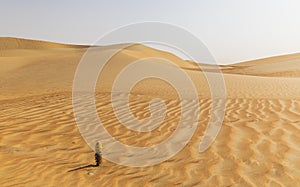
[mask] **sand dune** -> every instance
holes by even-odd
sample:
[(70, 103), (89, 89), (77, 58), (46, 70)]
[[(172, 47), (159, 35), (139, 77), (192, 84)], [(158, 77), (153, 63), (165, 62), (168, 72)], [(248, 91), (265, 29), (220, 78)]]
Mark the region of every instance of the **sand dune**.
[[(150, 132), (141, 133), (126, 129), (117, 119), (112, 108), (110, 91), (114, 78), (125, 66), (138, 59), (150, 57), (159, 57), (167, 59), (184, 68), (195, 84), (199, 94), (200, 116), (196, 132), (187, 146), (175, 156), (158, 165), (148, 167), (136, 168), (121, 166), (104, 159), (102, 167), (91, 167), (94, 162), (93, 153), (80, 134), (75, 122), (72, 105), (72, 84), (75, 70), (87, 47), (58, 44), (11, 38), (0, 38), (0, 133), (0, 156), (2, 163), (0, 170), (1, 186), (85, 186), (89, 185), (102, 186), (243, 186), (300, 186), (300, 151), (299, 147), (300, 137), (300, 72), (300, 55), (298, 54), (259, 60), (222, 67), (227, 90), (226, 111), (223, 125), (217, 138), (210, 148), (202, 154), (197, 151), (211, 113), (211, 101), (208, 84), (202, 71), (198, 71), (194, 63), (182, 60), (174, 55), (138, 44), (131, 46), (114, 56), (101, 75), (97, 84), (95, 97), (98, 114), (108, 132), (121, 142), (136, 146), (150, 146), (161, 142), (173, 133), (180, 118), (180, 101), (174, 89), (163, 81), (151, 79), (140, 82), (132, 90), (130, 94), (131, 111), (138, 119), (149, 118), (148, 102), (153, 98), (164, 98), (168, 110), (164, 122), (156, 129)], [(117, 46), (94, 47), (101, 55)], [(157, 65), (164, 67), (169, 65), (162, 63)]]
[(43, 49), (62, 48), (79, 48), (86, 47), (88, 46), (72, 45), (62, 44), (58, 43), (42, 41), (33, 40), (17, 38), (5, 37), (0, 37), (0, 44), (1, 42), (0, 49), (1, 51), (4, 50), (26, 49)]
[(262, 59), (246, 62), (239, 63), (232, 65), (224, 70), (224, 72), (229, 73), (239, 74), (246, 75), (267, 76), (272, 77), (300, 77), (300, 53), (296, 53), (298, 54), (285, 55), (276, 57), (273, 57)]

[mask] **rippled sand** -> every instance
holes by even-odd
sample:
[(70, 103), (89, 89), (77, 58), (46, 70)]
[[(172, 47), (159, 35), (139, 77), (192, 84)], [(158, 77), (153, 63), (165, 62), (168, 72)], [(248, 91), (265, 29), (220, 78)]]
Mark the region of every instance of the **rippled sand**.
[[(140, 146), (149, 146), (161, 142), (175, 131), (180, 115), (180, 102), (189, 102), (179, 100), (173, 88), (164, 83), (149, 80), (134, 87), (130, 96), (131, 112), (140, 119), (149, 117), (148, 103), (151, 98), (163, 98), (167, 106), (166, 120), (158, 128), (150, 132), (142, 133), (131, 131), (122, 126), (114, 115), (111, 105), (109, 89), (112, 79), (118, 72), (120, 60), (128, 61), (146, 56), (164, 56), (181, 65), (198, 85), (200, 108), (200, 116), (197, 129), (189, 144), (175, 156), (158, 165), (139, 168), (121, 166), (104, 159), (102, 167), (94, 167), (94, 153), (81, 136), (75, 122), (72, 106), (72, 82), (76, 66), (87, 48), (55, 44), (6, 38), (1, 40), (0, 49), (0, 129), (0, 158), (2, 162), (0, 169), (1, 186), (127, 186), (266, 186), (289, 186), (294, 187), (300, 185), (300, 81), (298, 74), (300, 70), (300, 58), (294, 55), (292, 59), (279, 57), (259, 62), (251, 62), (222, 67), (227, 89), (226, 111), (223, 125), (217, 138), (209, 149), (202, 153), (198, 152), (199, 143), (203, 135), (211, 113), (211, 100), (203, 74), (196, 70), (192, 63), (183, 61), (172, 55), (139, 45), (132, 47), (115, 57), (102, 78), (106, 78), (106, 85), (97, 84), (96, 103), (99, 116), (107, 130), (118, 140), (129, 145)], [(289, 62), (293, 67), (291, 76), (287, 75)], [(263, 64), (269, 68), (264, 74), (260, 71)], [(279, 63), (284, 64), (284, 74), (278, 69)], [(272, 63), (276, 63), (272, 71)]]

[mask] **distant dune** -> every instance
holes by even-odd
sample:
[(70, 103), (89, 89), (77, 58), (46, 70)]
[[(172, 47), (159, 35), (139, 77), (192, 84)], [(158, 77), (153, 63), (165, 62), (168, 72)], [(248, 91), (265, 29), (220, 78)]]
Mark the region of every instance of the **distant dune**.
[(21, 49), (42, 49), (61, 48), (77, 48), (88, 47), (86, 46), (74, 45), (70, 45), (57, 43), (42, 41), (33, 40), (17, 38), (5, 37), (0, 37), (0, 50), (9, 50), (14, 49), (12, 50)]
[[(198, 153), (198, 147), (211, 113), (211, 98), (207, 81), (203, 70), (199, 70), (196, 63), (183, 60), (173, 54), (139, 44), (135, 44), (121, 51), (112, 58), (99, 77), (95, 95), (98, 114), (108, 131), (121, 142), (137, 146), (147, 146), (159, 143), (173, 133), (180, 118), (180, 101), (173, 87), (162, 81), (154, 79), (142, 81), (133, 88), (130, 95), (131, 110), (138, 119), (148, 118), (150, 114), (147, 105), (151, 98), (164, 98), (168, 109), (167, 117), (160, 127), (152, 132), (138, 133), (123, 127), (117, 119), (111, 106), (110, 95), (112, 85), (115, 78), (125, 66), (136, 60), (151, 57), (164, 58), (174, 63), (186, 71), (196, 86), (201, 106), (199, 125), (190, 143), (174, 157), (156, 166), (141, 168), (124, 167), (105, 160), (100, 168), (87, 166), (94, 163), (93, 153), (81, 136), (74, 120), (71, 97), (73, 80), (77, 66), (88, 47), (14, 38), (0, 38), (0, 151), (0, 156), (2, 163), (0, 170), (1, 186), (86, 186), (90, 185), (105, 186), (177, 186), (300, 186), (300, 66), (300, 53), (234, 64), (221, 67), (227, 91), (226, 112), (222, 128), (216, 140), (206, 152)], [(101, 55), (120, 45), (94, 46), (95, 51)], [(215, 73), (213, 65), (201, 64), (208, 73)], [(169, 66), (167, 63), (157, 63), (159, 67)], [(170, 73), (174, 73), (170, 67)]]
[(224, 71), (226, 73), (240, 74), (247, 75), (263, 76), (278, 77), (300, 77), (300, 53), (296, 53), (298, 54), (285, 55), (276, 57), (273, 57), (245, 62), (234, 64)]

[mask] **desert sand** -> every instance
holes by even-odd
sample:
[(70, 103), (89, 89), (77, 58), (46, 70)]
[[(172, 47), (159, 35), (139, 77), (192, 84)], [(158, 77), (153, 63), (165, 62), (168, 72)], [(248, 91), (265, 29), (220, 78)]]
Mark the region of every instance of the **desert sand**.
[[(216, 139), (206, 152), (198, 153), (198, 147), (205, 130), (211, 111), (211, 99), (207, 83), (202, 71), (197, 70), (195, 63), (183, 60), (169, 53), (138, 44), (128, 47), (113, 57), (101, 76), (97, 84), (95, 97), (99, 116), (108, 132), (121, 142), (136, 146), (149, 146), (161, 142), (173, 132), (180, 117), (180, 101), (174, 89), (165, 82), (154, 79), (148, 79), (137, 84), (131, 91), (130, 96), (131, 110), (136, 117), (141, 119), (149, 117), (148, 102), (153, 98), (164, 98), (167, 106), (167, 117), (160, 127), (150, 132), (140, 133), (132, 131), (121, 125), (114, 115), (110, 99), (111, 87), (114, 79), (121, 69), (133, 60), (150, 57), (166, 58), (184, 69), (195, 83), (199, 95), (200, 109), (200, 117), (197, 130), (188, 145), (176, 155), (163, 163), (153, 166), (137, 168), (118, 165), (105, 159), (100, 167), (91, 167), (94, 162), (94, 153), (81, 136), (75, 121), (72, 106), (72, 84), (77, 65), (88, 47), (13, 38), (0, 38), (0, 158), (1, 162), (0, 173), (1, 186), (273, 186), (300, 186), (300, 54), (295, 54), (239, 63), (221, 67), (227, 91), (226, 110), (223, 125)], [(101, 54), (115, 46), (95, 47)], [(159, 66), (168, 66), (162, 62)]]

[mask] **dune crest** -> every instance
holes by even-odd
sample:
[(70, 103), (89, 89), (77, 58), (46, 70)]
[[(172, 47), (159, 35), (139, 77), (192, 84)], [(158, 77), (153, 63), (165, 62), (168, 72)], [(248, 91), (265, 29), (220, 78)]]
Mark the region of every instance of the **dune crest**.
[(63, 44), (51, 42), (41, 41), (26, 39), (19, 38), (5, 37), (0, 37), (0, 50), (7, 50), (26, 49), (36, 49), (34, 50), (41, 49), (62, 48), (77, 48), (86, 47), (88, 46), (73, 45)]

